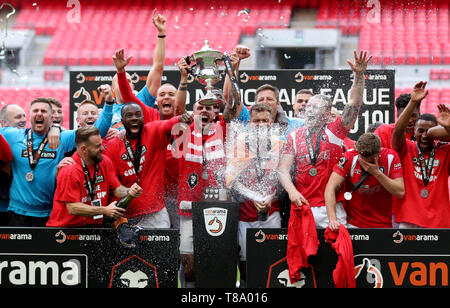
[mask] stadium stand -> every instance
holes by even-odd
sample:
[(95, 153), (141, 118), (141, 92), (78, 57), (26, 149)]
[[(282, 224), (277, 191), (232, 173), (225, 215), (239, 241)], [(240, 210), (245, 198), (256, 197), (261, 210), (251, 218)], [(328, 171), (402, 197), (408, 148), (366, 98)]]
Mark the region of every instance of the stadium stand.
[[(231, 50), (238, 43), (241, 34), (254, 35), (258, 27), (285, 27), (289, 23), (292, 7), (290, 3), (282, 4), (274, 8), (266, 1), (249, 1), (244, 9), (239, 2), (228, 2), (212, 5), (205, 1), (133, 1), (131, 4), (116, 0), (104, 2), (83, 3), (82, 18), (93, 22), (69, 23), (65, 20), (68, 9), (62, 5), (56, 8), (52, 0), (39, 1), (39, 14), (36, 14), (36, 8), (27, 4), (27, 1), (17, 1), (21, 8), (14, 29), (34, 28), (37, 35), (51, 35), (52, 39), (44, 58), (44, 65), (112, 65), (111, 56), (113, 51), (122, 47), (135, 56), (131, 65), (150, 65), (155, 42), (147, 39), (156, 33), (151, 20), (152, 8), (157, 7), (159, 12), (165, 16), (171, 26), (167, 28), (167, 37), (166, 64), (173, 65), (177, 59), (191, 52), (192, 44), (200, 45), (207, 37), (211, 46), (224, 50)], [(284, 16), (282, 23), (280, 16)]]
[[(43, 97), (52, 97), (58, 99), (61, 103), (63, 107), (63, 111), (65, 119), (69, 119), (69, 99), (70, 97), (68, 88), (56, 88), (52, 87), (32, 88), (24, 87), (18, 88), (0, 87), (0, 108), (8, 104), (17, 104), (23, 108), (26, 114), (29, 114), (30, 107), (30, 103), (34, 98)], [(65, 120), (66, 124), (65, 127), (68, 127), (68, 120)]]

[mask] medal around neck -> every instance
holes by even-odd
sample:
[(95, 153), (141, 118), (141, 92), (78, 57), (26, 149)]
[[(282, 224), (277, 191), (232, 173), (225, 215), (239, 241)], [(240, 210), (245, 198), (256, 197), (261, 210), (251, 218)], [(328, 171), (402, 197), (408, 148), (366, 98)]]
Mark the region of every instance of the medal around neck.
[(309, 171), (309, 175), (313, 177), (314, 177), (318, 174), (317, 169), (313, 167), (313, 169), (312, 167)]
[(26, 173), (25, 178), (27, 182), (32, 182), (34, 180), (34, 176), (33, 172), (29, 171), (31, 172)]
[(422, 189), (420, 192), (420, 196), (425, 199), (426, 198), (429, 196), (429, 191), (426, 189)]
[(352, 199), (352, 193), (350, 192), (346, 192), (344, 195), (345, 200), (349, 201), (350, 200)]

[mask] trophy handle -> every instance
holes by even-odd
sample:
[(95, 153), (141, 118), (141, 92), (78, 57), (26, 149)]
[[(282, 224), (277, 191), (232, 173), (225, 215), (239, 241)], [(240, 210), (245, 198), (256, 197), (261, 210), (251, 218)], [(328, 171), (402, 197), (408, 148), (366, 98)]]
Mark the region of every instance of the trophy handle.
[[(223, 63), (225, 59), (225, 57), (223, 56), (220, 58), (216, 58), (214, 62), (216, 65), (219, 65)], [(223, 62), (221, 63), (216, 63), (218, 62)]]

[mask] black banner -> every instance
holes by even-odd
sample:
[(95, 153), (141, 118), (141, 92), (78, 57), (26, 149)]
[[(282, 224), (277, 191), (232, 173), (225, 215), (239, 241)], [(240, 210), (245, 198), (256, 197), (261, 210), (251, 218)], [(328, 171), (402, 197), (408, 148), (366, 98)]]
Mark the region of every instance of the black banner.
[[(332, 98), (334, 107), (341, 112), (349, 99), (349, 91), (352, 85), (352, 70), (244, 70), (239, 73), (238, 79), (241, 92), (241, 97), (246, 107), (251, 107), (255, 102), (255, 93), (257, 88), (266, 83), (278, 87), (280, 91), (279, 97), (280, 103), (289, 116), (293, 116), (292, 105), (295, 100), (295, 93), (301, 89), (310, 89), (315, 93), (328, 95)], [(369, 125), (375, 122), (393, 123), (395, 119), (394, 105), (395, 97), (395, 70), (367, 70), (364, 96), (364, 104), (360, 111), (358, 119), (354, 127), (350, 132), (349, 137), (355, 140), (360, 135), (366, 131)], [(103, 105), (103, 100), (97, 89), (101, 84), (111, 84), (115, 71), (70, 71), (70, 78), (70, 128), (74, 127), (77, 105), (85, 99), (90, 99), (96, 102), (100, 109)], [(194, 102), (204, 96), (206, 92), (203, 86), (197, 82), (190, 75), (187, 97), (186, 109), (190, 111)], [(148, 71), (130, 71), (131, 79), (137, 92), (145, 86)], [(164, 71), (162, 78), (162, 83), (170, 83), (177, 87), (180, 79), (180, 73), (176, 71)], [(225, 72), (222, 71), (222, 80), (214, 86), (222, 89)]]
[[(448, 245), (450, 238), (450, 230), (446, 229), (349, 229), (353, 247), (356, 283), (357, 288), (390, 288), (435, 287), (440, 288), (449, 286), (450, 249)], [(330, 244), (324, 240), (324, 229), (318, 229), (320, 245), (316, 256), (310, 258), (311, 267), (307, 268), (302, 275), (303, 279), (295, 284), (290, 284), (286, 259), (287, 239), (287, 229), (247, 229), (247, 287), (252, 288), (283, 288), (287, 287), (308, 288), (325, 288), (334, 287), (332, 275), (337, 261), (337, 256)]]
[(236, 286), (236, 280), (238, 249), (237, 241), (238, 217), (239, 204), (232, 202), (200, 202), (193, 203), (192, 210), (193, 228), (195, 273), (196, 287), (201, 288), (232, 288)]
[(176, 288), (178, 284), (177, 278), (179, 247), (179, 237), (178, 230), (167, 229), (161, 230), (155, 230), (145, 229), (140, 231), (140, 247), (136, 249), (126, 249), (119, 243), (115, 231), (108, 229), (68, 229), (46, 228), (0, 228), (0, 287), (15, 288), (21, 287), (72, 288)]

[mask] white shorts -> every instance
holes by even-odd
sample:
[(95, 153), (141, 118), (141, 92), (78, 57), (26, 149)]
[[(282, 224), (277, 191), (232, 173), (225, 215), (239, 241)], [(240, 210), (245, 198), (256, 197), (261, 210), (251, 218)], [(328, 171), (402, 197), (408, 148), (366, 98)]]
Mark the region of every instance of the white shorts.
[(166, 196), (165, 199), (165, 205), (169, 215), (171, 226), (171, 228), (175, 229), (179, 229), (179, 223), (178, 204), (177, 198), (169, 197), (171, 196)]
[(400, 222), (398, 228), (401, 229), (409, 229), (422, 228), (424, 227), (418, 226), (418, 225), (406, 222)]
[(239, 255), (239, 261), (246, 261), (246, 238), (247, 228), (281, 228), (281, 222), (280, 213), (277, 211), (271, 214), (273, 215), (268, 216), (267, 220), (263, 221), (259, 221), (249, 222), (239, 221), (238, 230), (238, 245), (240, 246)]
[(170, 228), (170, 219), (166, 208), (164, 208), (160, 210), (160, 211), (142, 215), (138, 216), (128, 219), (130, 223), (135, 224), (141, 227), (151, 229), (157, 229)]
[(192, 254), (194, 253), (193, 242), (193, 228), (192, 219), (193, 218), (182, 215), (180, 215), (180, 246), (179, 248), (180, 254)]
[[(328, 227), (329, 223), (328, 214), (327, 216), (326, 206), (320, 206), (318, 207), (311, 207), (315, 222), (317, 228), (322, 228), (326, 229)], [(339, 203), (336, 203), (336, 216), (338, 221), (346, 227), (347, 227), (346, 214), (346, 213), (341, 202), (337, 202)]]

